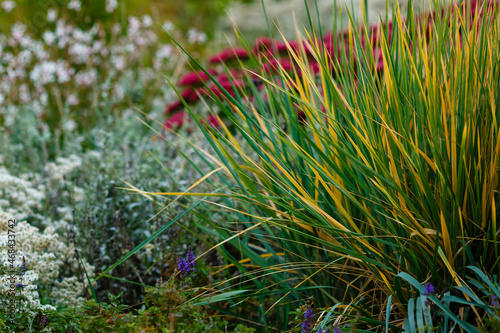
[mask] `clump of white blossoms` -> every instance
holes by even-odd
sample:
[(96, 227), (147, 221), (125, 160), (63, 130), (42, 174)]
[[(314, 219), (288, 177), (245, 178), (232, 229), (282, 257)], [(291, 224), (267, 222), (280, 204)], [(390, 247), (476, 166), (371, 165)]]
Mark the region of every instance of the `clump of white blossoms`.
[(14, 215), (19, 219), (23, 219), (35, 212), (32, 210), (41, 207), (41, 202), (45, 197), (44, 192), (45, 188), (41, 185), (36, 186), (28, 180), (13, 176), (4, 168), (0, 166), (0, 211)]
[[(153, 30), (153, 19), (147, 15), (140, 18), (131, 16), (122, 24), (116, 23), (111, 30), (100, 22), (84, 29), (77, 26), (73, 18), (75, 11), (82, 11), (82, 1), (70, 0), (67, 5), (68, 11), (59, 11), (48, 8), (45, 29), (36, 35), (25, 25), (19, 22), (13, 25), (9, 31), (0, 32), (0, 107), (0, 119), (4, 118), (2, 125), (8, 127), (13, 125), (20, 109), (26, 108), (34, 111), (42, 120), (53, 107), (64, 112), (61, 121), (81, 119), (82, 115), (97, 106), (111, 109), (125, 109), (131, 105), (130, 92), (137, 90), (153, 91), (167, 101), (163, 90), (158, 90), (158, 82), (163, 79), (160, 74), (174, 67), (181, 59), (174, 53), (171, 44), (160, 41)], [(106, 0), (106, 8), (108, 12), (115, 12), (119, 2), (115, 0)], [(0, 5), (11, 11), (13, 2), (0, 0)], [(154, 71), (148, 60), (153, 57)], [(64, 126), (70, 133), (73, 126)], [(196, 34), (191, 38), (199, 39)]]
[[(80, 263), (74, 255), (74, 250), (59, 240), (59, 235), (55, 233), (53, 228), (47, 227), (42, 234), (38, 228), (31, 226), (27, 221), (21, 221), (15, 227), (15, 240), (16, 258), (13, 264), (16, 268), (21, 266), (23, 256), (28, 266), (22, 281), (23, 288), (20, 292), (26, 299), (26, 306), (18, 307), (18, 311), (34, 312), (54, 307), (47, 305), (41, 306), (38, 290), (43, 290), (49, 297), (57, 301), (59, 305), (75, 307), (82, 303), (85, 285), (75, 277), (66, 277), (60, 278), (60, 273), (63, 267), (69, 266), (74, 271), (78, 271)], [(0, 211), (0, 251), (5, 254), (8, 250), (8, 221), (14, 219), (14, 217)], [(2, 256), (0, 260), (0, 294), (5, 295), (10, 289), (10, 283), (8, 277), (10, 263), (7, 256)], [(94, 268), (83, 259), (83, 263), (89, 277), (94, 276)]]
[[(17, 279), (16, 284), (21, 283), (24, 287), (16, 292), (25, 298), (25, 304), (17, 307), (18, 311), (26, 311), (32, 314), (37, 311), (54, 308), (49, 305), (40, 305), (40, 293), (57, 302), (58, 305), (74, 307), (82, 304), (84, 294), (89, 292), (88, 284), (83, 282), (84, 271), (79, 260), (75, 255), (75, 248), (67, 245), (61, 240), (53, 227), (54, 222), (45, 220), (44, 224), (48, 226), (43, 231), (23, 220), (28, 216), (33, 214), (42, 205), (47, 187), (52, 189), (65, 181), (63, 178), (81, 165), (81, 161), (75, 154), (67, 158), (61, 158), (46, 166), (46, 171), (49, 175), (49, 186), (39, 185), (35, 187), (34, 183), (27, 180), (31, 178), (39, 180), (36, 175), (28, 175), (23, 179), (12, 175), (4, 168), (0, 168), (0, 191), (2, 198), (0, 205), (0, 253), (6, 254), (9, 249), (9, 232), (8, 221), (15, 219), (17, 223), (14, 228), (15, 242), (14, 248), (16, 251), (14, 263), (8, 261), (8, 255), (0, 255), (0, 302), (6, 302), (6, 296), (10, 289), (10, 283), (7, 279), (11, 271), (11, 264), (18, 268), (22, 264), (23, 256), (27, 264), (27, 269), (21, 281)], [(94, 277), (94, 267), (82, 258), (84, 268), (89, 277)], [(78, 272), (79, 276), (62, 276), (66, 272)], [(72, 214), (68, 211), (64, 219), (72, 219)], [(66, 207), (58, 207), (58, 211), (67, 211)]]
[(55, 162), (48, 163), (45, 169), (49, 176), (50, 184), (49, 184), (52, 189), (54, 189), (61, 185), (64, 180), (64, 178), (76, 169), (80, 168), (82, 162), (80, 157), (72, 153), (68, 158), (58, 157)]

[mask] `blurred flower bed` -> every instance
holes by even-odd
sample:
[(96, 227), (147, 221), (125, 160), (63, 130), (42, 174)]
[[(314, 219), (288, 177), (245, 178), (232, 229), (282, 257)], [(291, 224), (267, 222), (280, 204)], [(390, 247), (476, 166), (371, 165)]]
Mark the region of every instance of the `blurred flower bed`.
[[(166, 128), (178, 128), (188, 124), (191, 120), (183, 104), (183, 99), (189, 106), (196, 107), (203, 99), (210, 101), (211, 97), (220, 98), (226, 96), (250, 96), (250, 102), (254, 102), (252, 86), (262, 93), (266, 100), (265, 85), (266, 81), (275, 82), (285, 73), (296, 79), (309, 75), (316, 77), (319, 85), (321, 75), (330, 75), (335, 79), (339, 78), (346, 62), (356, 63), (356, 54), (366, 52), (372, 56), (371, 62), (374, 76), (382, 74), (384, 66), (381, 44), (381, 34), (385, 34), (386, 43), (391, 44), (394, 27), (392, 22), (382, 25), (371, 25), (367, 31), (361, 25), (355, 28), (360, 37), (359, 41), (355, 40), (354, 31), (345, 30), (336, 34), (330, 32), (320, 37), (310, 40), (306, 39), (297, 41), (291, 40), (281, 41), (267, 37), (263, 37), (256, 39), (251, 47), (228, 48), (212, 56), (208, 60), (209, 65), (203, 70), (192, 71), (185, 74), (176, 82), (176, 87), (179, 91), (179, 98), (167, 105), (164, 112), (167, 119), (164, 124)], [(433, 35), (436, 12), (429, 12), (416, 15), (415, 19), (427, 40), (426, 46)], [(484, 9), (476, 8), (477, 1), (471, 1), (469, 8), (472, 21), (477, 14), (480, 21)], [(221, 119), (211, 114), (205, 117), (204, 121), (214, 127), (219, 127)], [(299, 68), (298, 61), (304, 53), (307, 58), (308, 68)], [(328, 67), (321, 70), (318, 61), (320, 57), (325, 57)], [(492, 10), (497, 1), (487, 1), (484, 10)], [(313, 51), (318, 47), (326, 54), (318, 54)], [(301, 119), (305, 119), (304, 113), (299, 110), (297, 115)], [(352, 76), (357, 79), (355, 71)], [(401, 23), (406, 24), (405, 18)], [(445, 15), (443, 10), (440, 15)], [(464, 2), (462, 8), (466, 8)], [(450, 7), (453, 13), (454, 8)]]
[[(161, 331), (164, 320), (170, 322), (169, 311), (175, 311), (181, 304), (165, 302), (155, 315), (159, 325), (147, 321), (147, 311), (139, 315), (128, 307), (143, 302), (146, 286), (155, 286), (160, 278), (173, 275), (177, 267), (177, 257), (187, 251), (187, 244), (197, 244), (195, 216), (185, 216), (182, 225), (175, 225), (111, 273), (118, 278), (103, 278), (89, 286), (88, 281), (115, 263), (178, 214), (181, 206), (164, 209), (170, 200), (148, 198), (126, 192), (119, 188), (127, 182), (141, 188), (153, 187), (165, 192), (174, 186), (187, 189), (207, 169), (190, 144), (171, 133), (153, 133), (150, 128), (162, 114), (165, 102), (175, 94), (165, 81), (163, 75), (175, 76), (185, 63), (163, 33), (159, 36), (149, 15), (120, 18), (116, 1), (106, 1), (106, 12), (116, 15), (117, 21), (85, 25), (75, 19), (85, 8), (81, 1), (73, 1), (44, 11), (44, 31), (33, 31), (31, 26), (18, 22), (0, 36), (0, 214), (0, 247), (3, 254), (8, 248), (8, 219), (16, 218), (17, 251), (14, 266), (22, 267), (16, 290), (18, 305), (14, 324), (4, 311), (0, 311), (0, 329), (26, 332), (80, 330), (91, 332), (111, 324), (89, 314), (104, 308), (102, 303), (85, 308), (84, 300), (94, 298), (101, 302), (123, 302), (122, 310), (131, 314), (127, 324), (122, 323), (120, 332), (140, 331), (145, 326), (150, 331)], [(214, 318), (202, 307), (182, 309), (196, 320), (200, 333), (207, 329), (220, 330), (231, 324)], [(7, 257), (2, 255), (0, 269), (0, 300), (2, 309), (6, 309), (9, 301), (6, 295), (10, 287)], [(194, 28), (187, 31), (186, 43), (195, 49), (207, 42), (207, 35)], [(0, 9), (7, 16), (21, 8), (20, 2), (2, 1)], [(162, 26), (177, 38), (186, 36), (168, 20)], [(186, 164), (183, 155), (200, 160), (197, 167)], [(197, 276), (192, 285), (207, 285), (206, 277)], [(221, 263), (215, 253), (207, 259), (213, 266)], [(178, 325), (190, 325), (190, 319), (177, 319)], [(157, 138), (168, 137), (169, 146)], [(192, 201), (182, 199), (180, 205), (189, 205)], [(191, 137), (195, 142), (204, 143), (200, 137)]]
[[(41, 39), (30, 36), (24, 24), (15, 23), (8, 34), (0, 36), (0, 76), (2, 80), (0, 86), (0, 124), (8, 127), (13, 123), (18, 107), (31, 107), (42, 122), (41, 126), (47, 124), (51, 129), (62, 128), (81, 131), (85, 128), (92, 128), (98, 120), (106, 116), (119, 114), (131, 106), (140, 104), (145, 111), (150, 111), (156, 101), (167, 98), (160, 88), (162, 84), (160, 73), (170, 72), (176, 63), (172, 50), (172, 46), (166, 43), (161, 43), (151, 29), (153, 22), (149, 15), (140, 18), (129, 17), (126, 24), (115, 23), (109, 31), (105, 31), (100, 24), (96, 24), (88, 30), (83, 30), (72, 24), (55, 9), (49, 9), (47, 16), (48, 27), (41, 35)], [(173, 29), (172, 24), (167, 22), (166, 29)]]

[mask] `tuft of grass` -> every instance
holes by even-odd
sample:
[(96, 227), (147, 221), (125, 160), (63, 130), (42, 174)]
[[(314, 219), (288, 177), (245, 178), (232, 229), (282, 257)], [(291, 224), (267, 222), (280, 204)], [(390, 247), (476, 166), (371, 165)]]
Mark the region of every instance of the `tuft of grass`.
[[(225, 290), (253, 287), (243, 300), (257, 304), (259, 321), (273, 330), (288, 329), (289, 307), (301, 305), (309, 298), (326, 313), (335, 307), (335, 320), (341, 326), (359, 313), (359, 327), (401, 330), (409, 311), (409, 301), (418, 295), (419, 289), (400, 276), (401, 272), (420, 282), (432, 282), (438, 296), (449, 292), (453, 285), (474, 291), (476, 287), (465, 281), (466, 266), (476, 266), (489, 275), (499, 274), (497, 216), (499, 212), (499, 166), (500, 140), (498, 123), (500, 87), (500, 45), (498, 8), (486, 2), (484, 15), (469, 16), (470, 9), (455, 5), (448, 7), (433, 1), (434, 20), (416, 19), (409, 4), (406, 21), (393, 2), (392, 30), (387, 24), (379, 36), (379, 42), (362, 47), (361, 38), (367, 39), (368, 26), (357, 30), (351, 16), (348, 39), (334, 41), (350, 55), (341, 54), (340, 58), (327, 52), (313, 29), (299, 51), (289, 46), (289, 52), (295, 63), (295, 72), (289, 73), (280, 66), (278, 78), (274, 78), (260, 70), (256, 73), (265, 83), (266, 100), (255, 88), (239, 89), (233, 97), (205, 72), (225, 94), (223, 99), (213, 95), (213, 110), (219, 110), (232, 124), (219, 130), (205, 127), (189, 106), (184, 104), (217, 153), (209, 156), (214, 167), (221, 168), (220, 184), (231, 190), (230, 198), (223, 197), (223, 208), (232, 213), (240, 228), (206, 217), (209, 230), (220, 238), (219, 248), (237, 248), (237, 255), (227, 253)], [(482, 323), (484, 315), (473, 306), (467, 314), (458, 308), (449, 309), (462, 321), (471, 324)], [(375, 73), (372, 53), (375, 47), (383, 52), (383, 71)], [(308, 52), (320, 66), (319, 78), (310, 73)], [(269, 324), (265, 315), (274, 310), (281, 316)], [(262, 67), (266, 60), (255, 56), (252, 60)], [(462, 297), (468, 301), (471, 294), (459, 288)], [(235, 308), (241, 303), (232, 301)], [(298, 117), (302, 112), (306, 120)]]

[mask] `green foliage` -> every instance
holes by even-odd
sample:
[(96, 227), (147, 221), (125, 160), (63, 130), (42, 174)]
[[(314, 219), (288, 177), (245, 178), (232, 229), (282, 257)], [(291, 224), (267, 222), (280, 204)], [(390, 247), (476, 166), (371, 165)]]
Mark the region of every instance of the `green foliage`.
[[(360, 311), (359, 323), (366, 328), (400, 329), (408, 315), (410, 300), (417, 297), (417, 286), (399, 278), (403, 272), (417, 281), (431, 281), (439, 295), (445, 295), (454, 283), (460, 286), (468, 265), (480, 267), (487, 274), (499, 274), (497, 231), (500, 185), (498, 175), (500, 152), (498, 106), (500, 68), (497, 64), (500, 56), (498, 9), (473, 20), (462, 12), (462, 17), (448, 9), (429, 26), (415, 20), (410, 4), (405, 24), (398, 9), (393, 8), (391, 42), (389, 29), (384, 29), (376, 46), (361, 48), (361, 39), (369, 29), (351, 29), (348, 37), (351, 58), (332, 56), (323, 50), (317, 35), (310, 36), (307, 47), (320, 68), (319, 80), (309, 73), (307, 51), (288, 48), (303, 74), (289, 73), (280, 67), (278, 80), (258, 71), (266, 85), (267, 100), (253, 88), (241, 90), (233, 98), (228, 92), (223, 99), (213, 95), (214, 113), (220, 110), (231, 122), (231, 129), (216, 130), (203, 127), (196, 114), (188, 109), (216, 151), (211, 157), (212, 168), (222, 168), (218, 184), (231, 190), (231, 199), (222, 198), (242, 230), (218, 219), (209, 222), (221, 240), (219, 247), (239, 249), (236, 253), (224, 257), (239, 270), (237, 287), (251, 288), (249, 295), (259, 297), (259, 307), (284, 314), (276, 329), (288, 329), (288, 302), (301, 303), (310, 296), (322, 308), (338, 307), (341, 326)], [(471, 311), (469, 318), (452, 306), (448, 313), (461, 317), (464, 328), (481, 321), (482, 315)], [(372, 47), (383, 52), (383, 73), (373, 73)], [(279, 301), (266, 308), (263, 298), (270, 295), (279, 295)], [(262, 67), (266, 60), (253, 57), (250, 61)], [(257, 317), (266, 325), (266, 318), (262, 310)], [(440, 14), (442, 7), (434, 2), (433, 9)], [(435, 38), (425, 39), (427, 28)], [(299, 120), (298, 112), (303, 112), (307, 121)], [(243, 260), (250, 260), (253, 265), (243, 266)], [(459, 291), (467, 298), (467, 290)]]
[[(172, 326), (177, 333), (187, 332), (200, 333), (208, 332), (220, 333), (224, 332), (245, 333), (251, 333), (256, 330), (240, 324), (230, 331), (229, 324), (224, 318), (210, 314), (208, 307), (200, 306), (195, 306), (187, 300), (188, 290), (180, 291), (179, 286), (169, 281), (165, 283), (161, 283), (156, 287), (147, 287), (143, 308), (139, 310), (134, 310), (120, 302), (121, 294), (117, 295), (110, 294), (108, 303), (97, 303), (93, 300), (85, 301), (80, 308), (61, 311), (48, 311), (43, 314), (39, 314), (33, 319), (19, 316), (14, 320), (14, 324), (9, 324), (4, 316), (3, 311), (0, 315), (0, 326), (9, 332), (59, 332), (63, 333), (70, 332), (114, 332), (118, 333), (141, 332), (174, 332), (169, 330)], [(42, 320), (45, 315), (46, 325), (42, 325)]]
[(479, 328), (481, 332), (488, 333), (500, 332), (500, 319), (497, 317), (493, 317), (487, 316), (485, 319), (485, 325)]

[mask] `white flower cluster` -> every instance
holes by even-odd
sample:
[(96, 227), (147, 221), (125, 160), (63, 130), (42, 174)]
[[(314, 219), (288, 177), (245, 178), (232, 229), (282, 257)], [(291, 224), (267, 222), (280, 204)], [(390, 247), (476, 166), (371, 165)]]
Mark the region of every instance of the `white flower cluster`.
[[(49, 305), (41, 306), (38, 290), (48, 291), (49, 298), (57, 299), (58, 304), (69, 306), (75, 306), (83, 301), (81, 297), (86, 286), (82, 283), (75, 283), (76, 277), (67, 277), (59, 280), (61, 269), (68, 265), (76, 271), (79, 263), (74, 254), (74, 250), (67, 246), (58, 239), (59, 235), (55, 233), (53, 228), (47, 227), (42, 234), (38, 228), (31, 226), (27, 221), (17, 222), (15, 228), (15, 244), (16, 256), (13, 267), (20, 267), (24, 256), (28, 268), (23, 277), (17, 281), (25, 286), (18, 292), (27, 298), (27, 306), (18, 307), (18, 311), (27, 311), (32, 312), (38, 309), (54, 308)], [(8, 280), (11, 262), (9, 262), (7, 256), (1, 256), (0, 261), (0, 294), (5, 296), (10, 289), (10, 284)], [(7, 253), (8, 248), (8, 221), (15, 218), (0, 210), (0, 253)], [(89, 276), (94, 276), (94, 268), (84, 260), (82, 260)]]
[(10, 13), (12, 10), (16, 5), (16, 3), (14, 1), (10, 0), (4, 0), (1, 5), (4, 10), (6, 13)]
[(68, 9), (78, 11), (82, 10), (81, 9), (81, 2), (78, 0), (72, 0), (67, 4)]
[[(141, 65), (145, 58), (144, 53), (149, 51), (156, 71), (166, 72), (173, 54), (172, 45), (159, 43), (156, 35), (152, 30), (154, 21), (148, 14), (141, 18), (129, 17), (126, 28), (117, 22), (108, 33), (99, 23), (84, 31), (60, 16), (57, 10), (49, 9), (47, 15), (47, 30), (41, 33), (41, 38), (34, 38), (29, 34), (25, 25), (21, 23), (14, 24), (9, 34), (0, 34), (0, 118), (12, 119), (11, 113), (17, 113), (17, 109), (10, 106), (31, 105), (40, 117), (50, 108), (62, 106), (68, 112), (78, 107), (80, 108), (94, 104), (97, 95), (99, 105), (105, 104), (112, 106), (128, 103), (127, 92), (130, 84), (142, 80), (145, 85), (153, 85), (160, 76), (146, 74), (151, 69), (149, 64)], [(68, 9), (79, 11), (82, 2), (73, 0), (68, 3)], [(107, 0), (106, 5), (107, 11), (114, 11), (118, 5), (117, 0)], [(11, 9), (10, 0), (2, 3), (4, 10)], [(57, 106), (49, 105), (52, 101), (59, 101)], [(88, 89), (96, 90), (97, 94), (89, 93)]]
[[(38, 275), (34, 271), (28, 270), (23, 277), (22, 281), (23, 287), (22, 291), (16, 293), (16, 296), (23, 296), (26, 298), (18, 303), (16, 307), (16, 311), (21, 312), (28, 312), (33, 315), (38, 311), (51, 310), (55, 310), (56, 308), (50, 304), (42, 305), (40, 301), (36, 283), (38, 279)], [(0, 294), (4, 295), (9, 291), (11, 282), (8, 275), (0, 275)], [(20, 265), (16, 266), (19, 267)]]
[(115, 10), (118, 6), (118, 4), (117, 0), (106, 0), (106, 11), (110, 13), (114, 12)]
[(50, 162), (45, 166), (45, 170), (49, 176), (49, 182), (51, 189), (55, 189), (62, 185), (65, 177), (71, 173), (76, 169), (80, 168), (82, 162), (80, 157), (74, 154), (72, 154), (67, 158), (60, 157), (56, 159), (56, 162)]
[[(32, 312), (38, 309), (48, 309), (50, 305), (44, 306), (40, 305), (39, 291), (43, 291), (48, 297), (57, 300), (58, 304), (69, 306), (75, 306), (81, 304), (82, 296), (87, 285), (81, 282), (75, 276), (65, 277), (60, 274), (65, 270), (69, 269), (74, 272), (80, 271), (79, 262), (74, 255), (74, 249), (62, 242), (54, 227), (66, 228), (67, 222), (73, 219), (71, 207), (56, 207), (62, 219), (54, 222), (47, 218), (41, 223), (47, 225), (43, 233), (37, 228), (24, 221), (28, 215), (37, 216), (36, 212), (42, 205), (47, 187), (53, 189), (60, 186), (68, 184), (64, 178), (81, 166), (81, 159), (76, 155), (71, 155), (67, 158), (58, 158), (55, 163), (49, 163), (45, 169), (49, 179), (42, 181), (40, 175), (27, 174), (16, 177), (3, 167), (0, 167), (0, 252), (0, 300), (10, 289), (7, 272), (11, 264), (8, 260), (7, 252), (9, 248), (9, 242), (8, 221), (14, 219), (18, 222), (14, 228), (16, 257), (13, 266), (20, 267), (23, 256), (27, 263), (27, 270), (21, 282), (24, 286), (20, 292), (26, 297), (27, 303), (18, 309)], [(89, 276), (94, 276), (94, 267), (90, 265), (83, 259), (83, 263)], [(82, 190), (74, 187), (75, 196), (82, 195)]]
[(45, 189), (43, 185), (39, 185), (36, 187), (28, 180), (16, 177), (10, 174), (5, 168), (0, 166), (0, 211), (17, 216), (19, 219), (23, 219), (34, 213), (34, 209), (41, 208), (41, 202), (45, 197), (44, 193)]
[(203, 32), (199, 31), (194, 28), (190, 28), (188, 32), (188, 40), (190, 44), (197, 44), (195, 43), (201, 44), (205, 43), (207, 40), (207, 35)]

